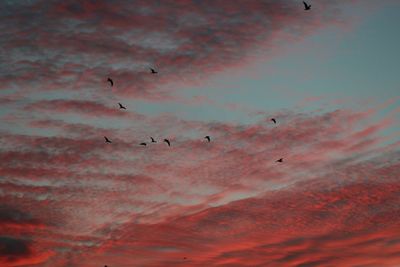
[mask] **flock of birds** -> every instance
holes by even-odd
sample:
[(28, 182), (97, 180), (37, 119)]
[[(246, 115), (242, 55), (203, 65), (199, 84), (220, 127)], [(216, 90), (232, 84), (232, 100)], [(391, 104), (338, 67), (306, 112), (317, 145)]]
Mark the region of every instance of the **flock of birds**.
[[(112, 88), (114, 86), (114, 82), (112, 78), (108, 77), (107, 80), (110, 84)], [(169, 146), (171, 146), (171, 143), (169, 139), (164, 139), (163, 142), (164, 142)], [(112, 142), (108, 137), (104, 136), (105, 142), (108, 143), (112, 143)], [(120, 103), (118, 103), (120, 109), (126, 110), (126, 107)], [(209, 142), (211, 142), (211, 137), (207, 135), (203, 138), (205, 139)], [(152, 68), (150, 68), (151, 74), (157, 74), (158, 72)], [(154, 138), (150, 136), (151, 142), (152, 143), (157, 143), (157, 142)], [(139, 145), (143, 146), (147, 146), (147, 143), (145, 142), (141, 142)], [(273, 119), (272, 120), (276, 123), (276, 121), (277, 120)]]
[[(304, 9), (306, 11), (311, 9), (311, 5), (303, 1)], [(163, 142), (164, 142), (169, 146), (171, 146), (170, 140), (168, 139), (164, 139)], [(109, 78), (107, 80), (110, 84), (112, 87), (114, 84), (113, 79)], [(156, 74), (159, 72), (150, 67), (151, 74)], [(111, 139), (110, 141), (106, 136), (104, 136), (105, 142), (108, 143), (112, 143)], [(120, 103), (118, 103), (120, 109), (122, 109), (126, 110), (126, 107), (124, 106)], [(208, 142), (211, 142), (211, 139), (208, 135), (204, 137)], [(157, 143), (157, 141), (152, 137), (150, 137), (151, 141), (151, 143)], [(277, 122), (275, 118), (271, 118), (271, 120), (275, 125)], [(143, 142), (138, 145), (145, 146), (147, 146), (147, 142)], [(281, 163), (283, 162), (283, 158), (281, 158), (277, 160), (275, 161)], [(188, 258), (184, 257), (182, 258), (185, 260)], [(106, 264), (104, 267), (108, 267)]]
[[(108, 77), (107, 80), (110, 84), (112, 88), (114, 86), (114, 82), (112, 78)], [(169, 146), (171, 146), (171, 143), (169, 139), (166, 138), (162, 140)], [(108, 137), (104, 136), (105, 142), (108, 143), (112, 143), (112, 142)], [(126, 110), (126, 107), (120, 103), (118, 103), (120, 109)], [(208, 135), (203, 138), (205, 139), (209, 142), (211, 142), (211, 137)], [(151, 73), (154, 74), (156, 74), (159, 73), (152, 68), (150, 68)], [(152, 143), (157, 143), (157, 142), (154, 138), (150, 136), (151, 142)], [(148, 143), (146, 142), (142, 142), (138, 145), (145, 146), (147, 146)], [(275, 125), (277, 122), (275, 118), (271, 118), (271, 120)], [(281, 158), (276, 161), (277, 162), (283, 162), (283, 158)]]
[[(311, 5), (303, 1), (304, 9), (306, 11), (311, 9)], [(109, 76), (107, 80), (110, 84), (112, 88), (114, 86), (114, 82)], [(166, 138), (162, 140), (169, 146), (171, 146), (171, 143), (169, 139)], [(156, 74), (159, 72), (152, 68), (150, 68), (151, 75), (152, 74)], [(108, 143), (112, 143), (112, 141), (108, 138), (105, 136), (104, 135), (105, 142)], [(118, 103), (120, 109), (126, 110), (126, 107), (124, 106), (120, 103)], [(211, 142), (211, 137), (207, 135), (207, 136), (203, 137), (209, 142)], [(151, 143), (157, 143), (157, 141), (152, 137), (150, 137), (151, 141)], [(147, 146), (148, 143), (146, 142), (142, 142), (138, 145), (145, 146)], [(271, 118), (271, 120), (275, 125), (277, 122), (275, 118)], [(281, 158), (277, 160), (275, 161), (281, 163), (283, 162), (283, 158)]]

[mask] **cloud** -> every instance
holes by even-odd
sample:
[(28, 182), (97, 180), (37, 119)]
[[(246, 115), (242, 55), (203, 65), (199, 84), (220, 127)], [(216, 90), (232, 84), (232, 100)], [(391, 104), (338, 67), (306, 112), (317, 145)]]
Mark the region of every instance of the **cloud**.
[[(3, 266), (25, 266), (28, 264), (39, 264), (45, 262), (54, 253), (49, 249), (44, 250), (40, 246), (40, 241), (39, 243), (32, 240), (32, 236), (39, 232), (44, 230), (46, 226), (36, 218), (33, 217), (28, 211), (24, 211), (24, 207), (18, 208), (10, 206), (3, 206), (0, 207), (0, 264)], [(13, 203), (6, 201), (2, 198), (4, 202), (12, 205)]]
[[(8, 64), (2, 66), (2, 88), (29, 92), (42, 90), (78, 92), (84, 91), (84, 97), (89, 93), (103, 98), (111, 95), (130, 96), (155, 100), (162, 100), (168, 98), (169, 93), (161, 88), (163, 84), (200, 79), (224, 68), (242, 63), (253, 48), (268, 47), (280, 31), (290, 31), (294, 35), (306, 34), (336, 19), (328, 14), (333, 10), (337, 10), (336, 2), (321, 3), (321, 12), (313, 12), (305, 16), (298, 3), (291, 1), (250, 1), (245, 5), (220, 1), (165, 1), (161, 3), (140, 1), (134, 4), (128, 4), (124, 1), (102, 1), (95, 3), (77, 3), (73, 1), (55, 1), (49, 4), (38, 1), (23, 6), (7, 4), (1, 14), (2, 28), (4, 35), (1, 42)], [(106, 80), (110, 75), (115, 82), (114, 88), (110, 88)], [(149, 67), (160, 69), (157, 76), (149, 74)]]
[[(396, 209), (400, 187), (396, 171), (391, 171), (391, 167), (376, 168), (371, 165), (367, 168), (360, 166), (351, 166), (351, 168), (360, 168), (364, 171), (357, 174), (344, 170), (349, 176), (338, 183), (328, 177), (333, 173), (307, 184), (303, 183), (289, 189), (270, 192), (261, 197), (244, 199), (165, 222), (150, 224), (127, 223), (119, 228), (102, 247), (93, 251), (87, 262), (97, 264), (113, 255), (116, 263), (125, 264), (176, 266), (184, 266), (190, 263), (191, 266), (315, 266), (353, 266), (357, 264), (387, 266), (395, 266), (400, 256), (397, 252), (400, 244), (396, 233), (399, 226)], [(376, 181), (375, 176), (380, 172), (386, 172), (386, 176)], [(162, 244), (169, 251), (156, 249), (153, 244)], [(350, 178), (350, 175), (358, 175), (358, 179)], [(183, 257), (188, 257), (188, 262), (182, 261)], [(368, 183), (361, 181), (368, 178)], [(367, 177), (362, 176), (365, 170)]]
[[(105, 144), (103, 138), (93, 135), (98, 129), (94, 126), (83, 126), (55, 120), (44, 121), (42, 127), (58, 127), (64, 136), (45, 137), (24, 135), (2, 134), (2, 148), (0, 152), (2, 203), (18, 205), (19, 209), (5, 208), (0, 218), (20, 224), (33, 223), (25, 212), (35, 206), (42, 223), (32, 226), (29, 232), (36, 245), (34, 255), (54, 251), (47, 259), (47, 264), (62, 266), (66, 264), (87, 266), (111, 263), (115, 265), (127, 264), (173, 266), (189, 264), (193, 266), (262, 266), (272, 262), (284, 266), (330, 265), (351, 266), (355, 262), (388, 266), (398, 260), (395, 229), (397, 229), (396, 196), (399, 192), (397, 148), (383, 150), (377, 155), (381, 138), (378, 132), (390, 126), (386, 120), (374, 124), (366, 120), (372, 113), (339, 110), (329, 113), (281, 114), (278, 127), (268, 121), (268, 117), (261, 118), (257, 123), (244, 125), (216, 122), (210, 123), (184, 120), (169, 116), (167, 121), (175, 126), (167, 130), (173, 140), (171, 148), (160, 142), (144, 148), (128, 140), (138, 140), (134, 133), (119, 129), (109, 130), (114, 142), (111, 146)], [(147, 119), (153, 130), (162, 131), (167, 117), (161, 116)], [(353, 255), (341, 252), (343, 247), (353, 247), (361, 252)], [(205, 142), (202, 138), (206, 133), (212, 135), (212, 143)], [(23, 227), (10, 227), (17, 238)], [(278, 164), (274, 161), (284, 155), (284, 164)], [(365, 145), (357, 145), (369, 140)]]
[(130, 112), (122, 112), (118, 110), (117, 105), (113, 107), (108, 107), (97, 102), (92, 101), (76, 100), (67, 100), (59, 99), (57, 100), (48, 100), (38, 101), (31, 104), (24, 108), (28, 111), (39, 111), (46, 112), (60, 113), (64, 114), (70, 112), (79, 114), (83, 116), (102, 117), (127, 117), (134, 118), (136, 117)]
[(32, 217), (25, 213), (13, 208), (5, 206), (0, 206), (0, 222), (4, 223), (7, 222), (19, 222), (17, 223), (30, 222)]
[[(52, 266), (132, 266), (267, 266), (352, 266), (356, 264), (390, 266), (399, 261), (398, 212), (400, 184), (398, 175), (399, 163), (398, 143), (380, 133), (393, 125), (393, 115), (373, 124), (369, 119), (377, 109), (356, 112), (351, 110), (311, 113), (278, 112), (278, 126), (270, 122), (271, 114), (259, 113), (259, 120), (246, 124), (219, 121), (207, 122), (185, 120), (171, 114), (143, 115), (134, 112), (133, 100), (160, 101), (184, 101), (184, 97), (174, 95), (170, 87), (181, 82), (179, 90), (225, 69), (242, 66), (263, 49), (269, 49), (279, 35), (291, 40), (313, 32), (316, 28), (335, 23), (340, 7), (335, 0), (320, 4), (320, 10), (305, 15), (300, 2), (270, 0), (239, 2), (215, 1), (138, 1), (132, 4), (122, 1), (75, 2), (71, 1), (24, 1), (5, 5), (0, 14), (2, 37), (0, 42), (7, 65), (0, 64), (0, 88), (8, 95), (1, 98), (0, 102), (7, 105), (7, 122), (14, 127), (0, 129), (0, 151), (0, 265), (11, 266), (47, 265)], [(206, 97), (195, 97), (186, 104), (219, 104)], [(151, 135), (159, 142), (143, 147), (138, 142), (148, 141)], [(127, 111), (118, 111), (118, 101), (129, 107)], [(112, 77), (116, 84), (111, 89), (105, 77)], [(148, 67), (156, 67), (160, 74), (150, 75)], [(169, 148), (161, 141), (168, 137), (173, 145)], [(113, 140), (112, 144), (104, 144), (104, 135)], [(205, 142), (204, 135), (212, 136), (212, 143)], [(282, 165), (275, 161), (283, 156)], [(230, 105), (231, 109), (243, 108)]]
[(4, 266), (9, 266), (7, 267), (16, 266), (24, 266), (31, 265), (42, 264), (54, 253), (50, 251), (39, 253), (33, 253), (31, 247), (31, 242), (23, 239), (16, 239), (4, 236), (0, 236), (0, 263)]
[(30, 254), (29, 247), (29, 242), (19, 239), (15, 239), (7, 237), (1, 236), (0, 239), (0, 256), (3, 257), (7, 257), (7, 260), (12, 261), (14, 258), (19, 257), (25, 256)]

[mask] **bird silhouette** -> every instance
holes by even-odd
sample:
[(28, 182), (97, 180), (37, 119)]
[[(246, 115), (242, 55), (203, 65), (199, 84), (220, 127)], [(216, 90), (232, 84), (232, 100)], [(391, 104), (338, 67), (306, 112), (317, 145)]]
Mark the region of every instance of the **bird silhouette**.
[(304, 10), (310, 10), (311, 9), (311, 5), (306, 3), (306, 2), (303, 1), (304, 6)]
[(204, 138), (208, 140), (209, 143), (211, 141), (210, 136), (205, 136)]
[(283, 162), (283, 158), (281, 158), (276, 161), (277, 162)]
[(113, 86), (113, 84), (114, 84), (112, 79), (110, 78), (108, 78), (107, 81), (110, 82), (111, 86)]
[(152, 143), (156, 143), (158, 141), (154, 141), (156, 140), (152, 137), (151, 138), (150, 136), (151, 140)]
[(275, 123), (273, 124), (276, 124), (276, 120), (277, 119), (273, 118), (270, 120)]
[(145, 146), (147, 146), (147, 143), (143, 142), (141, 143), (140, 144), (140, 145)]
[(150, 68), (152, 74), (156, 74), (159, 73), (152, 68)]
[(168, 145), (169, 147), (170, 145), (170, 141), (168, 139), (164, 139), (164, 143), (165, 141)]
[(105, 136), (104, 135), (105, 142), (108, 143), (113, 143)]
[(124, 107), (121, 103), (117, 103), (119, 104), (119, 108), (122, 109), (126, 109), (126, 107)]

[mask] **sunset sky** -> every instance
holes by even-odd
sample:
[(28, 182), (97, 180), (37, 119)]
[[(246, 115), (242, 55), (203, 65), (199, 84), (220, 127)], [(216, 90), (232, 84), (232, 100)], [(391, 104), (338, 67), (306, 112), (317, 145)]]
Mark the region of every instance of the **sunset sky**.
[[(0, 266), (91, 267), (170, 267), (174, 266), (219, 267), (400, 267), (400, 0), (309, 0), (312, 9), (306, 12), (301, 0), (220, 0), (72, 1), (2, 0), (0, 7)], [(114, 87), (107, 82), (108, 76), (114, 80)], [(150, 68), (157, 70), (157, 74), (150, 74)], [(170, 140), (171, 146), (162, 141), (166, 138)], [(106, 135), (113, 143), (105, 143)], [(127, 109), (119, 109), (118, 102)], [(150, 136), (158, 142), (151, 143)]]

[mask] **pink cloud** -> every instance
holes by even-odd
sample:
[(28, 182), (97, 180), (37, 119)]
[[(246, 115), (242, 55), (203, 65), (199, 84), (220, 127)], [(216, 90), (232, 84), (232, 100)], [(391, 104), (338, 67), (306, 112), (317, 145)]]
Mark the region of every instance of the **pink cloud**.
[[(333, 112), (296, 114), (292, 112), (275, 113), (279, 122), (277, 126), (270, 122), (270, 115), (259, 113), (260, 121), (250, 124), (189, 121), (167, 114), (149, 117), (135, 113), (130, 106), (127, 112), (118, 110), (116, 103), (131, 97), (155, 101), (183, 100), (162, 87), (177, 81), (183, 81), (185, 86), (228, 68), (242, 66), (257, 49), (271, 46), (276, 37), (286, 31), (292, 31), (289, 41), (336, 21), (338, 6), (336, 0), (321, 4), (318, 11), (305, 15), (296, 2), (271, 0), (240, 2), (210, 1), (168, 1), (157, 4), (142, 0), (131, 6), (122, 1), (36, 3), (25, 6), (10, 6), (5, 11), (4, 37), (1, 41), (9, 67), (1, 79), (1, 87), (24, 99), (17, 104), (25, 105), (7, 117), (14, 128), (1, 131), (0, 166), (0, 199), (4, 206), (0, 208), (0, 264), (6, 266), (46, 265), (51, 266), (122, 266), (129, 265), (152, 266), (287, 266), (352, 266), (356, 264), (390, 266), (399, 261), (398, 213), (396, 209), (399, 203), (398, 144), (383, 147), (380, 131), (388, 129), (394, 121), (393, 114), (376, 124), (366, 120), (377, 108), (361, 112), (338, 110)], [(200, 95), (184, 103), (191, 104), (216, 104), (212, 100)], [(54, 117), (65, 114), (81, 116), (83, 120), (74, 123)], [(58, 95), (56, 100), (41, 100), (43, 92)], [(4, 97), (0, 102), (8, 105), (20, 99)], [(111, 76), (116, 84), (111, 88), (104, 80)], [(159, 69), (159, 75), (150, 75), (148, 67)], [(72, 99), (60, 98), (63, 92), (76, 96)], [(116, 119), (121, 118), (123, 127), (113, 127)], [(171, 148), (162, 142), (165, 137), (171, 140)], [(154, 136), (158, 143), (149, 143), (149, 136)], [(242, 109), (242, 106), (227, 105), (232, 109)], [(113, 144), (104, 143), (105, 134)], [(210, 134), (212, 143), (203, 139)], [(101, 127), (94, 119), (103, 119)], [(138, 146), (145, 140), (149, 146)], [(275, 161), (283, 156), (283, 164)]]
[[(64, 136), (74, 133), (73, 137), (46, 137), (6, 134), (2, 135), (3, 146), (0, 155), (0, 171), (5, 180), (0, 184), (3, 194), (2, 203), (19, 206), (25, 212), (35, 207), (30, 217), (17, 215), (8, 218), (21, 218), (4, 224), (2, 233), (18, 239), (23, 231), (27, 231), (35, 242), (29, 258), (53, 250), (45, 264), (62, 267), (67, 262), (66, 255), (55, 251), (81, 251), (68, 260), (71, 265), (83, 266), (138, 264), (144, 266), (183, 266), (189, 264), (193, 266), (246, 265), (260, 266), (273, 262), (283, 266), (336, 264), (349, 267), (356, 261), (387, 266), (397, 260), (395, 230), (398, 219), (391, 203), (395, 203), (399, 188), (397, 170), (399, 163), (390, 153), (398, 153), (395, 147), (381, 151), (374, 159), (365, 159), (363, 155), (374, 155), (381, 139), (377, 132), (390, 126), (386, 119), (374, 125), (365, 121), (372, 111), (366, 112), (337, 111), (323, 114), (286, 114), (279, 118), (279, 127), (271, 123), (267, 117), (254, 124), (204, 123), (163, 116), (147, 119), (154, 131), (163, 133), (164, 126), (173, 123), (174, 127), (168, 131), (172, 141), (171, 148), (160, 142), (143, 147), (129, 140), (138, 140), (135, 132), (122, 130), (108, 130), (114, 141), (110, 146), (94, 133), (99, 129), (57, 121), (45, 121), (38, 123), (43, 127), (58, 127)], [(339, 253), (342, 247), (359, 248), (359, 253), (355, 255)], [(212, 142), (208, 143), (202, 138), (206, 134), (212, 135)], [(283, 165), (274, 162), (279, 157), (285, 157)], [(389, 244), (386, 250), (376, 250), (376, 246), (385, 246)], [(190, 133), (194, 128), (199, 133), (197, 137)], [(340, 261), (337, 255), (345, 255)], [(382, 225), (383, 220), (391, 223)]]
[[(162, 90), (161, 85), (185, 79), (185, 83), (199, 79), (228, 67), (242, 65), (252, 50), (261, 47), (269, 47), (278, 34), (288, 30), (298, 36), (311, 33), (316, 29), (337, 20), (338, 8), (336, 1), (320, 4), (321, 12), (312, 12), (305, 16), (300, 4), (289, 1), (250, 1), (245, 5), (238, 3), (214, 2), (168, 1), (156, 4), (141, 1), (132, 6), (123, 1), (106, 2), (102, 1), (95, 5), (70, 1), (63, 1), (45, 5), (39, 2), (25, 8), (9, 7), (11, 13), (5, 16), (9, 25), (7, 38), (2, 39), (2, 46), (10, 52), (6, 57), (11, 66), (20, 66), (10, 68), (1, 83), (3, 88), (14, 88), (21, 91), (48, 90), (89, 91), (94, 95), (108, 96), (111, 90), (114, 95), (151, 99), (159, 101), (169, 97), (169, 93)], [(109, 76), (113, 77), (116, 85), (111, 89), (104, 80)], [(160, 70), (158, 75), (149, 75), (149, 67), (154, 67)], [(34, 14), (41, 14), (40, 19), (32, 23), (27, 23)], [(35, 46), (31, 45), (31, 34), (36, 35)], [(24, 27), (13, 27), (17, 23), (23, 23)], [(337, 11), (333, 17), (328, 14), (333, 10)]]
[(76, 100), (65, 100), (59, 99), (57, 100), (44, 100), (35, 102), (25, 107), (25, 111), (35, 111), (59, 113), (66, 113), (70, 112), (85, 116), (100, 117), (129, 117), (133, 119), (136, 118), (137, 120), (141, 116), (136, 114), (131, 111), (121, 110), (118, 109), (119, 107), (117, 103), (115, 103), (114, 107), (109, 107), (94, 101)]
[[(93, 251), (92, 258), (87, 259), (88, 266), (99, 264), (112, 256), (117, 264), (135, 264), (147, 266), (157, 265), (168, 266), (217, 266), (226, 264), (234, 266), (261, 266), (274, 264), (278, 266), (327, 266), (331, 265), (352, 266), (356, 263), (368, 265), (393, 266), (399, 259), (400, 255), (396, 252), (399, 247), (399, 241), (396, 233), (398, 217), (393, 209), (398, 201), (396, 197), (400, 189), (396, 173), (386, 168), (374, 169), (362, 167), (371, 173), (367, 176), (372, 179), (377, 171), (387, 171), (389, 179), (369, 184), (347, 181), (342, 184), (333, 185), (330, 181), (318, 180), (313, 183), (300, 185), (294, 189), (271, 192), (262, 197), (242, 200), (187, 216), (172, 221), (148, 225), (133, 224), (128, 223), (115, 232), (113, 238), (97, 250)], [(393, 203), (392, 209), (382, 203)]]

